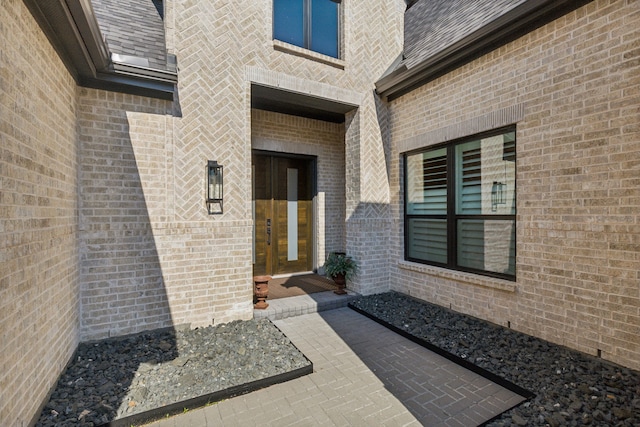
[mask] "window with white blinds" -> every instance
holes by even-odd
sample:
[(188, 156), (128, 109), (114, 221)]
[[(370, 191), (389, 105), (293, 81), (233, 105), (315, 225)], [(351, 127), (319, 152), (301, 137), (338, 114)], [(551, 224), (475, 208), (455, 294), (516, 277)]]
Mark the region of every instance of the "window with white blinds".
[(515, 279), (515, 210), (516, 206), (515, 191), (515, 130), (512, 128), (465, 139), (438, 148), (405, 155), (405, 206), (406, 210), (405, 231), (405, 257), (409, 260), (511, 279)]

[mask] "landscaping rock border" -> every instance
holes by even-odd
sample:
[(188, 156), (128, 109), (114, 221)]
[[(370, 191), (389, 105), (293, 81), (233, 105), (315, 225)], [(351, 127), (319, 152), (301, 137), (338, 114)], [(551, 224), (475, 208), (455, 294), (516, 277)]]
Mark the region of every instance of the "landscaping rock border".
[(80, 344), (73, 359), (59, 380), (36, 425), (40, 427), (122, 425), (127, 426), (207, 404), (310, 373), (313, 369), (312, 364), (275, 325), (266, 319), (262, 320), (239, 321), (203, 328), (176, 330), (158, 330), (125, 337)]
[(530, 399), (487, 423), (491, 426), (623, 426), (640, 426), (640, 372), (503, 327), (395, 292), (359, 297), (349, 305), (416, 338), (439, 348), (533, 393)]

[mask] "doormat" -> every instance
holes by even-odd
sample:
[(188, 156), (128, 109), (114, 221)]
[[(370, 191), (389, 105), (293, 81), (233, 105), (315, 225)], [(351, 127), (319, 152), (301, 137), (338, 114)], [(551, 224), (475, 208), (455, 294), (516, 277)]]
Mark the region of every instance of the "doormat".
[(337, 290), (337, 287), (333, 281), (325, 277), (314, 274), (308, 274), (306, 275), (294, 276), (283, 278), (274, 278), (269, 281), (269, 298), (270, 300), (314, 293)]

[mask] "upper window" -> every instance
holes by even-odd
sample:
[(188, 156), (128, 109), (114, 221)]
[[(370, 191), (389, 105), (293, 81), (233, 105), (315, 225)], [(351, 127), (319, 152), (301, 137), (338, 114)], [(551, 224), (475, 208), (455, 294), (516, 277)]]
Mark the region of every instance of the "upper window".
[(282, 41), (329, 56), (339, 58), (339, 0), (274, 0), (274, 15), (273, 38)]
[(405, 258), (409, 260), (514, 280), (515, 276), (516, 195), (515, 186), (515, 130), (511, 128), (462, 140), (443, 146), (405, 155)]

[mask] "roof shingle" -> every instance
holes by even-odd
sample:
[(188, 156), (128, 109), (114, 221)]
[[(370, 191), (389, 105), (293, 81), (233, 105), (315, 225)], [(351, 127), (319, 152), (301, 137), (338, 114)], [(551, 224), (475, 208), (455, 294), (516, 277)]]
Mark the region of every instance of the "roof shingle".
[(405, 22), (404, 59), (399, 66), (404, 65), (409, 69), (429, 58), (441, 52), (510, 11), (528, 0), (421, 0), (414, 4), (405, 12)]
[(167, 70), (167, 57), (162, 9), (162, 2), (158, 0), (91, 0), (95, 14), (110, 51), (114, 54), (132, 56), (148, 60), (148, 68)]

